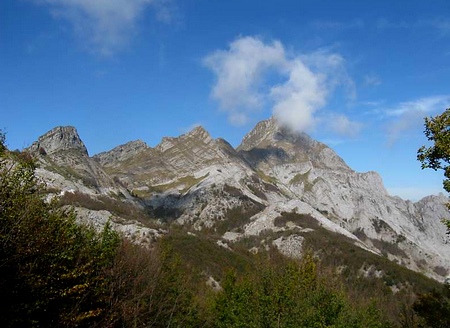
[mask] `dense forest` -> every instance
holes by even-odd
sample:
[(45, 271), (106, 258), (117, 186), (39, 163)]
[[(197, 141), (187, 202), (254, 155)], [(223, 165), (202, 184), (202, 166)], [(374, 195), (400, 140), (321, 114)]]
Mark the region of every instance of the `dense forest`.
[[(189, 234), (179, 226), (167, 226), (168, 233), (150, 247), (142, 247), (122, 238), (107, 225), (101, 232), (77, 223), (74, 211), (67, 206), (62, 207), (58, 199), (44, 200), (45, 189), (34, 176), (34, 161), (24, 153), (7, 151), (2, 133), (0, 143), (0, 291), (3, 303), (0, 319), (0, 327), (450, 327), (450, 288), (405, 269), (393, 268), (382, 278), (357, 274), (357, 264), (352, 266), (351, 261), (365, 256), (360, 249), (335, 238), (331, 233), (318, 230), (307, 242), (308, 249), (300, 260), (287, 259), (272, 248), (263, 253), (253, 254), (248, 251), (251, 240), (243, 240), (232, 252), (218, 246), (205, 234)], [(390, 268), (387, 260), (373, 254), (373, 258), (365, 258), (366, 264), (383, 265)], [(289, 220), (307, 220), (298, 216)], [(207, 284), (209, 276), (217, 279)]]

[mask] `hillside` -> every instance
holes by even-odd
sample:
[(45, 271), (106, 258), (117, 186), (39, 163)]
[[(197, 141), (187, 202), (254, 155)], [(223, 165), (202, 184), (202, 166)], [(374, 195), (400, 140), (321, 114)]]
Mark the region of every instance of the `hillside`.
[[(66, 204), (75, 204), (80, 219), (100, 226), (111, 218), (115, 227), (137, 242), (149, 243), (165, 234), (170, 224), (181, 225), (189, 231), (208, 235), (224, 247), (229, 248), (252, 241), (248, 248), (255, 252), (270, 248), (276, 248), (291, 257), (299, 257), (304, 251), (305, 241), (320, 228), (344, 237), (351, 243), (366, 252), (426, 275), (442, 282), (450, 272), (450, 245), (440, 218), (447, 215), (444, 196), (429, 196), (415, 203), (390, 196), (384, 188), (381, 177), (375, 172), (360, 173), (354, 171), (330, 148), (304, 134), (295, 134), (282, 127), (272, 118), (261, 122), (245, 136), (241, 144), (235, 149), (223, 139), (213, 139), (205, 129), (198, 127), (176, 138), (164, 138), (154, 149), (141, 141), (134, 141), (91, 157), (74, 127), (58, 127), (40, 137), (28, 150), (37, 158), (40, 168), (36, 171), (46, 185), (49, 195), (63, 195)], [(296, 219), (282, 221), (286, 212), (309, 217), (315, 222), (315, 226)]]

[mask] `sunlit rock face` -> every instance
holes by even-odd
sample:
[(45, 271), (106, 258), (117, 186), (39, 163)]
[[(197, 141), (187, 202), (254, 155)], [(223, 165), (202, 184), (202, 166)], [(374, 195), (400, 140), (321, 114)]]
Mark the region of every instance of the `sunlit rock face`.
[[(359, 173), (352, 170), (345, 163), (333, 150), (321, 143), (313, 140), (305, 134), (295, 134), (278, 125), (274, 118), (259, 123), (243, 140), (237, 151), (257, 170), (261, 172), (276, 184), (279, 189), (284, 191), (286, 198), (300, 201), (307, 204), (316, 211), (311, 213), (319, 220), (323, 217), (356, 236), (368, 247), (384, 254), (393, 260), (417, 271), (422, 271), (439, 280), (447, 274), (450, 267), (450, 249), (445, 228), (439, 220), (449, 214), (444, 204), (449, 200), (444, 195), (427, 197), (416, 203), (390, 196), (384, 187), (381, 177), (375, 172)], [(425, 256), (427, 265), (423, 264)], [(282, 201), (284, 207), (287, 202)]]
[(77, 131), (74, 127), (70, 126), (60, 126), (51, 130), (45, 134), (39, 137), (37, 141), (33, 143), (29, 150), (34, 153), (46, 154), (50, 155), (57, 152), (66, 151), (72, 150), (78, 152), (83, 155), (89, 155), (86, 147), (80, 138)]
[(448, 215), (445, 205), (447, 198), (442, 195), (427, 197), (415, 203), (390, 196), (384, 187), (381, 177), (375, 172), (358, 173), (353, 170), (329, 147), (303, 133), (295, 133), (279, 125), (275, 118), (259, 122), (243, 139), (242, 143), (235, 149), (222, 138), (214, 139), (202, 126), (178, 137), (165, 137), (154, 149), (140, 140), (130, 142), (89, 158), (86, 148), (73, 127), (58, 127), (43, 135), (28, 150), (38, 158), (40, 165), (38, 173), (48, 185), (63, 191), (76, 190), (94, 197), (101, 195), (111, 197), (121, 195), (123, 201), (142, 207), (158, 221), (171, 221), (190, 226), (197, 230), (220, 231), (226, 240), (233, 242), (244, 236), (257, 236), (266, 231), (292, 230), (293, 237), (278, 238), (273, 245), (291, 257), (297, 257), (301, 251), (302, 239), (294, 233), (307, 233), (308, 229), (291, 224), (281, 228), (273, 223), (284, 211), (310, 215), (322, 227), (345, 236), (360, 247), (441, 281), (450, 273), (450, 247), (445, 229), (439, 220)]

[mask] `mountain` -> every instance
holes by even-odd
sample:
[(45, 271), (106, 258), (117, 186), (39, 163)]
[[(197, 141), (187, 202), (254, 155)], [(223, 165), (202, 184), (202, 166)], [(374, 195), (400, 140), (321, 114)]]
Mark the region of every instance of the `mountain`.
[[(106, 174), (100, 166), (90, 158), (86, 147), (75, 128), (70, 126), (64, 127), (57, 127), (48, 132), (43, 135), (26, 150), (38, 160), (42, 169), (59, 174), (64, 181), (71, 181), (73, 185), (73, 190), (79, 190), (85, 192), (92, 190), (96, 193), (107, 192), (108, 189), (113, 189), (115, 185), (110, 176)], [(60, 178), (53, 175), (53, 177), (48, 176), (45, 180), (53, 187), (57, 188), (60, 184), (64, 185)]]
[(415, 203), (390, 196), (384, 187), (380, 176), (376, 172), (359, 173), (354, 171), (328, 146), (312, 139), (308, 135), (295, 133), (281, 126), (272, 118), (259, 123), (243, 139), (242, 143), (235, 149), (222, 138), (214, 139), (202, 126), (178, 137), (165, 137), (154, 149), (138, 139), (91, 157), (74, 127), (58, 127), (43, 135), (27, 150), (37, 158), (40, 166), (37, 172), (53, 193), (75, 192), (85, 201), (76, 203), (78, 212), (82, 220), (102, 225), (112, 216), (115, 227), (138, 241), (145, 239), (149, 242), (165, 232), (167, 224), (181, 224), (193, 233), (201, 232), (217, 239), (218, 245), (229, 248), (243, 240), (252, 240), (250, 249), (254, 252), (273, 246), (289, 256), (300, 256), (303, 243), (315, 230), (325, 229), (338, 235), (364, 250), (441, 281), (450, 273), (450, 245), (440, 218), (447, 216), (445, 196), (429, 196)]
[[(430, 275), (437, 277), (437, 272), (448, 274), (450, 256), (449, 252), (448, 237), (439, 219), (449, 215), (444, 205), (447, 200), (445, 196), (429, 196), (415, 203), (390, 196), (384, 188), (381, 177), (376, 172), (358, 173), (350, 169), (345, 163), (332, 149), (321, 143), (313, 140), (305, 134), (294, 134), (279, 126), (272, 120), (260, 122), (244, 139), (238, 149), (239, 153), (257, 170), (262, 172), (282, 190), (289, 201), (281, 200), (281, 204), (272, 204), (272, 207), (285, 207), (283, 211), (302, 208), (300, 212), (306, 212), (328, 224), (334, 223), (360, 240), (371, 249), (385, 254), (389, 258), (416, 271), (422, 271), (424, 254), (426, 254), (428, 264), (432, 265), (434, 273)], [(247, 230), (257, 233), (268, 226), (267, 214), (257, 214)], [(260, 220), (257, 216), (263, 216), (264, 227), (257, 227)]]

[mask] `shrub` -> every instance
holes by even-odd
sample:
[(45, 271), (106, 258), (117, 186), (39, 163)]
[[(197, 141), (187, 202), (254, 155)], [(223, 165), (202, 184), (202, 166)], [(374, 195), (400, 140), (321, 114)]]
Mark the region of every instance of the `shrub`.
[(41, 187), (35, 182), (33, 162), (17, 157), (13, 160), (0, 141), (0, 228), (0, 291), (3, 301), (0, 322), (0, 327), (197, 327), (202, 325), (198, 320), (195, 301), (179, 259), (167, 244), (160, 244), (151, 250), (138, 247), (120, 239), (118, 235), (107, 225), (101, 234), (88, 227), (77, 225), (73, 211), (63, 211), (56, 203), (48, 204), (41, 197)]
[(285, 226), (287, 222), (292, 222), (297, 225), (301, 226), (303, 228), (309, 228), (314, 229), (319, 227), (319, 224), (317, 220), (310, 215), (306, 214), (301, 214), (290, 212), (282, 212), (280, 217), (275, 218), (274, 223), (275, 226), (279, 227), (283, 227)]
[(264, 260), (260, 262), (256, 270), (240, 278), (232, 271), (228, 272), (223, 283), (223, 291), (218, 294), (213, 305), (216, 327), (380, 327), (389, 326), (381, 317), (380, 313), (375, 306), (367, 307), (352, 307), (343, 293), (319, 275), (317, 265), (311, 255), (306, 255), (301, 262), (279, 258), (275, 262)]
[(8, 300), (3, 306), (0, 317), (0, 324), (4, 327), (43, 326), (91, 326), (102, 317), (106, 307), (106, 291), (104, 287), (108, 283), (107, 270), (111, 267), (119, 240), (117, 235), (107, 226), (102, 234), (97, 234), (94, 230), (76, 225), (74, 213), (60, 211), (52, 204), (45, 203), (41, 198), (41, 189), (34, 178), (34, 164), (24, 156), (12, 158), (5, 152), (0, 160), (0, 277), (0, 292), (3, 299)]

